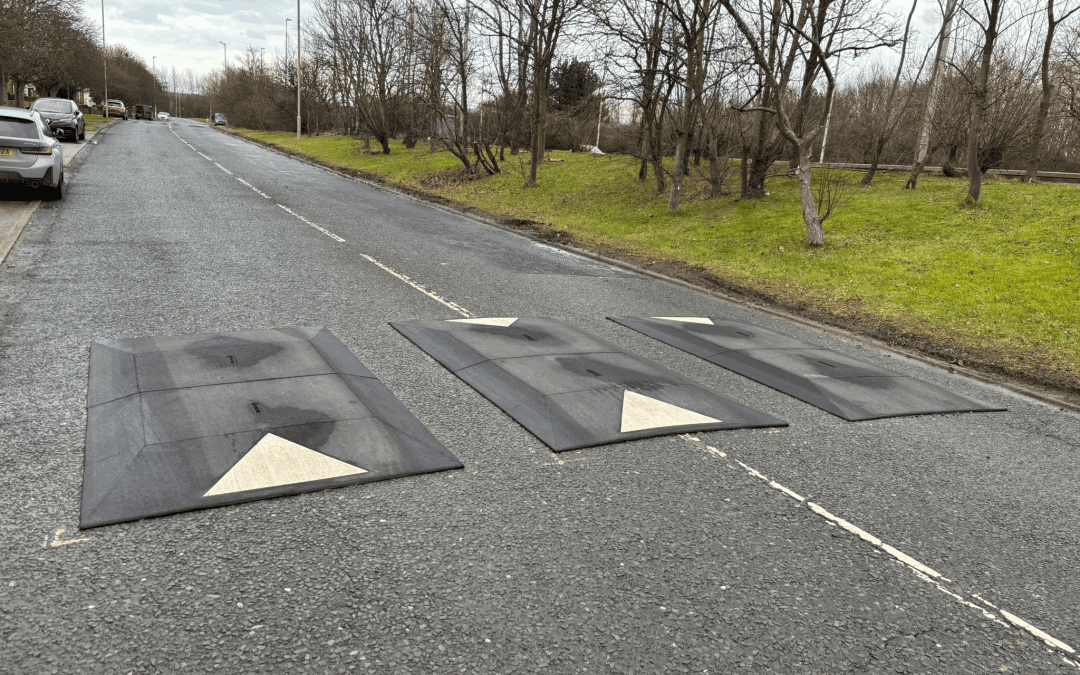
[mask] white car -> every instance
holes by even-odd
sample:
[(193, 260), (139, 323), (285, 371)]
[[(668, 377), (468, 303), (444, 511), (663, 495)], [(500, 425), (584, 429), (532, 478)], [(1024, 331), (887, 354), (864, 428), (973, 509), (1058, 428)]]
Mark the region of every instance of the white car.
[(0, 182), (23, 184), (35, 189), (44, 191), (53, 199), (61, 199), (63, 183), (63, 151), (62, 146), (38, 111), (4, 106), (0, 106)]
[(163, 112), (159, 112), (157, 116), (159, 120), (167, 121), (168, 120), (170, 116), (168, 112), (161, 111)]

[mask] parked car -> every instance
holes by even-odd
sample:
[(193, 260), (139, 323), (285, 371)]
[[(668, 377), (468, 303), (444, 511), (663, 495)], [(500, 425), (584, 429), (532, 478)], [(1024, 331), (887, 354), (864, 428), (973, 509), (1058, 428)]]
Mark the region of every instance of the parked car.
[(167, 112), (161, 111), (163, 112), (159, 112), (157, 116), (159, 120), (163, 120), (166, 121), (170, 118), (170, 114)]
[(133, 112), (132, 114), (134, 119), (140, 119), (153, 120), (153, 106), (146, 104), (136, 104), (133, 108)]
[(61, 139), (69, 137), (73, 140), (85, 140), (85, 121), (81, 112), (75, 102), (67, 99), (53, 98), (39, 98), (31, 105), (31, 109), (39, 112), (56, 137)]
[(228, 123), (227, 119), (224, 113), (217, 112), (213, 114), (212, 118), (212, 122), (214, 126), (221, 125), (227, 125)]
[(124, 120), (128, 120), (128, 113), (123, 101), (114, 99), (106, 101), (105, 113), (107, 117), (119, 117)]
[(0, 106), (0, 181), (27, 185), (36, 190), (46, 191), (51, 198), (62, 199), (63, 175), (63, 146), (56, 138), (38, 111), (12, 107)]

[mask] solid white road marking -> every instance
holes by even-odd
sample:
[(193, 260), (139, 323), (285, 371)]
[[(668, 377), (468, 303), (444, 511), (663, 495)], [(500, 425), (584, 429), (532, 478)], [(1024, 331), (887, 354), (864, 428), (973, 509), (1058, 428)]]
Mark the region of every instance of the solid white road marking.
[(213, 161), (212, 158), (211, 158), (204, 154), (198, 151), (196, 151), (198, 154), (209, 161)]
[(625, 433), (643, 430), (676, 426), (711, 423), (717, 423), (722, 421), (625, 389), (624, 393), (620, 432)]
[(229, 175), (233, 175), (233, 172), (230, 171), (218, 163), (215, 162), (215, 166), (216, 166), (221, 170)]
[(452, 319), (447, 321), (473, 324), (506, 327), (511, 326), (517, 319), (516, 317), (512, 318), (508, 317), (491, 317), (489, 318), (476, 318)]
[(345, 476), (364, 474), (366, 470), (320, 453), (278, 436), (268, 433), (202, 496), (205, 497)]
[(686, 323), (692, 323), (714, 325), (710, 318), (703, 317), (653, 317), (651, 318), (662, 320), (683, 322)]
[(1047, 643), (1071, 654), (1075, 653), (1075, 650), (1070, 646), (1056, 639), (1030, 624), (1026, 621), (1004, 610), (998, 610), (1005, 618), (1018, 627), (1022, 628)]

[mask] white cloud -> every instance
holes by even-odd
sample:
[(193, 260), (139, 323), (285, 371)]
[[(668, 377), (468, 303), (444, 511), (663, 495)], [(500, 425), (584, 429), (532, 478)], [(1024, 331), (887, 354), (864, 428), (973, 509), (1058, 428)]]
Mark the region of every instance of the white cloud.
[[(230, 66), (238, 65), (238, 59), (250, 46), (257, 50), (264, 49), (267, 55), (284, 54), (286, 19), (293, 19), (288, 25), (290, 46), (295, 49), (296, 29), (296, 4), (287, 0), (200, 0), (178, 3), (160, 0), (84, 0), (84, 11), (89, 18), (99, 25), (98, 40), (104, 4), (106, 42), (110, 45), (122, 44), (149, 66), (155, 63), (159, 73), (168, 72), (174, 67), (181, 72), (189, 68), (201, 74), (222, 68), (224, 41)], [(301, 20), (309, 19), (314, 15), (306, 2), (301, 2)]]

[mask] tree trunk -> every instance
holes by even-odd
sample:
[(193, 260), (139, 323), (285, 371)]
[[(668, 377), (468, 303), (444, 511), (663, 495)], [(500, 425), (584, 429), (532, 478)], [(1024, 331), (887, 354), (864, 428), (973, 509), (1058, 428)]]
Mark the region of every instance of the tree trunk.
[(925, 162), (919, 162), (914, 165), (911, 175), (905, 185), (904, 189), (916, 189), (917, 185), (917, 181), (920, 174), (925, 165)]
[(798, 176), (803, 215), (808, 234), (808, 243), (813, 247), (821, 247), (824, 243), (824, 237), (821, 220), (817, 209), (812, 184), (812, 147), (810, 143), (802, 143), (799, 148), (801, 158), (798, 170)]
[(982, 107), (983, 99), (977, 100), (973, 110), (970, 124), (967, 151), (967, 167), (969, 178), (968, 198), (973, 202), (978, 202), (981, 193), (982, 175), (978, 161), (978, 137), (982, 127), (983, 117)]
[(1058, 24), (1077, 10), (1073, 9), (1060, 19), (1054, 20), (1054, 0), (1048, 0), (1047, 7), (1047, 32), (1044, 42), (1041, 65), (1041, 78), (1042, 90), (1039, 109), (1034, 125), (1028, 153), (1028, 163), (1024, 182), (1032, 182), (1036, 180), (1039, 161), (1040, 149), (1053, 93), (1053, 86), (1050, 79), (1050, 58), (1055, 31)]
[(538, 87), (534, 87), (530, 128), (530, 153), (529, 172), (526, 181), (526, 187), (532, 187), (537, 185), (538, 167), (541, 158), (539, 149), (541, 144), (540, 133), (541, 122), (539, 114), (539, 98)]
[(727, 172), (721, 170), (721, 161), (718, 155), (718, 139), (715, 132), (710, 132), (708, 142), (708, 160), (710, 164), (710, 198), (716, 198), (722, 195), (723, 179)]
[(998, 21), (1002, 0), (991, 0), (986, 27), (983, 29), (984, 39), (981, 56), (980, 70), (976, 84), (967, 148), (967, 161), (969, 176), (968, 200), (977, 204), (981, 192), (982, 182), (982, 173), (978, 160), (979, 135), (982, 130), (988, 94), (988, 81), (992, 54), (998, 31)]
[(879, 164), (881, 153), (886, 142), (886, 136), (882, 135), (877, 138), (870, 167), (861, 180), (861, 184), (865, 187), (871, 186)]
[(740, 162), (740, 199), (747, 197), (749, 182), (748, 184), (749, 154), (749, 147), (743, 144)]
[(685, 132), (679, 134), (677, 138), (674, 167), (674, 171), (671, 190), (668, 205), (667, 212), (675, 212), (678, 208), (681, 196), (681, 188), (685, 174), (684, 169), (684, 160), (686, 159), (687, 147), (687, 135)]

